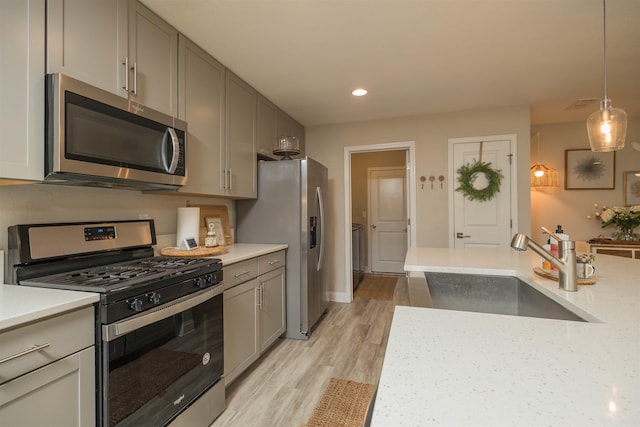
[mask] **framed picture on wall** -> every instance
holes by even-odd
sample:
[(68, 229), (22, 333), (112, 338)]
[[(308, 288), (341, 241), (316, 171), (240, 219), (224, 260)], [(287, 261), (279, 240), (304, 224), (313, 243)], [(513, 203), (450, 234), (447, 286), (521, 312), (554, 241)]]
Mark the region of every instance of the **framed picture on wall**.
[(629, 206), (640, 205), (640, 171), (629, 171), (623, 173), (623, 192), (624, 190), (623, 198), (625, 206)]
[(572, 190), (615, 189), (615, 152), (593, 152), (589, 149), (570, 149), (565, 151), (565, 190)]

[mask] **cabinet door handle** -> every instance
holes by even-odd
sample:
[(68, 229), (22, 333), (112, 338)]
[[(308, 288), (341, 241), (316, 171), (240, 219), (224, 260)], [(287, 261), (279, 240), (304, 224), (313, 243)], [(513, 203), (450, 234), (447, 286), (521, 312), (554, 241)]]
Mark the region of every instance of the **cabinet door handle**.
[(239, 278), (244, 275), (249, 274), (252, 272), (249, 270), (245, 270), (247, 271), (244, 271), (234, 274), (234, 276), (236, 279)]
[(278, 259), (270, 261), (269, 260), (269, 265), (273, 265), (282, 262)]
[(27, 355), (31, 353), (40, 351), (50, 346), (50, 345), (51, 344), (48, 343), (40, 345), (35, 345), (28, 349), (16, 354), (7, 357), (0, 360), (0, 364), (2, 364), (21, 357)]
[(264, 305), (264, 284), (261, 284), (259, 290), (260, 288), (260, 308), (262, 309)]
[(125, 68), (125, 84), (123, 88), (124, 90), (128, 92), (129, 90), (129, 64), (128, 57), (125, 57), (124, 61), (122, 64)]
[(131, 71), (133, 71), (133, 88), (131, 92), (133, 95), (137, 95), (137, 61), (135, 61), (133, 67), (131, 67)]
[(230, 167), (228, 172), (229, 174), (229, 190), (231, 190), (233, 189), (232, 182), (232, 170)]
[(254, 289), (255, 293), (256, 300), (256, 306), (261, 309), (262, 309), (262, 297), (261, 288), (259, 287)]

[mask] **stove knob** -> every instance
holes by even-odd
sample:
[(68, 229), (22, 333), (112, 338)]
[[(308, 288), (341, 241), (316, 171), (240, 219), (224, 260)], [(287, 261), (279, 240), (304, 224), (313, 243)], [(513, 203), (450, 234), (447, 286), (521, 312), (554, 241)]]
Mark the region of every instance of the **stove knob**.
[(138, 312), (142, 311), (142, 305), (143, 307), (142, 301), (136, 298), (130, 302), (130, 306), (131, 310)]
[(161, 300), (161, 296), (159, 293), (153, 292), (152, 293), (148, 295), (149, 301), (150, 303), (155, 304), (159, 304)]
[(205, 284), (202, 277), (197, 277), (193, 279), (193, 282), (195, 286), (202, 288)]
[(214, 283), (214, 278), (213, 274), (210, 273), (205, 276), (206, 283), (211, 285), (212, 284)]

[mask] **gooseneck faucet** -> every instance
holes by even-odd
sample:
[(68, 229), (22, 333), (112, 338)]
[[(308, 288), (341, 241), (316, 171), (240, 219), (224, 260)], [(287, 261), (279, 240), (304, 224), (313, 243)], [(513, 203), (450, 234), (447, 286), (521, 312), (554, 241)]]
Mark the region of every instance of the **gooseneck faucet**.
[(511, 247), (516, 250), (520, 251), (524, 251), (528, 248), (530, 248), (548, 261), (559, 270), (559, 285), (560, 289), (571, 292), (577, 291), (577, 282), (576, 261), (575, 242), (561, 239), (553, 233), (544, 227), (541, 227), (543, 231), (558, 241), (559, 254), (559, 258), (557, 258), (527, 236), (520, 233), (515, 234), (511, 242)]

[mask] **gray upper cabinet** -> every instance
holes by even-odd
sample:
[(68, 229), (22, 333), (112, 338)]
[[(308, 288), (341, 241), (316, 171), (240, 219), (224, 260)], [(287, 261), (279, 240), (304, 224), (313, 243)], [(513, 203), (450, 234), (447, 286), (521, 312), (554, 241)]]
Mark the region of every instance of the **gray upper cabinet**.
[(287, 136), (294, 136), (294, 120), (282, 110), (279, 110), (278, 115), (277, 127), (278, 137)]
[(2, 2), (0, 17), (0, 107), (0, 128), (2, 132), (0, 139), (0, 178), (6, 180), (23, 180), (38, 181), (44, 179), (44, 87), (45, 55), (45, 0), (40, 0)]
[(129, 7), (129, 47), (128, 51), (129, 81), (129, 90), (130, 98), (144, 105), (173, 116), (177, 116), (177, 54), (178, 34), (176, 30), (139, 2), (131, 0)]
[(226, 165), (223, 169), (224, 185), (226, 195), (236, 198), (257, 198), (256, 136), (256, 116), (257, 94), (256, 90), (230, 71), (226, 69), (226, 97), (225, 110), (226, 114), (225, 131)]
[(47, 0), (47, 73), (62, 73), (124, 97), (128, 96), (124, 83), (125, 77), (124, 60), (128, 56), (127, 35), (128, 0), (103, 0), (97, 1), (75, 0)]
[(170, 115), (177, 115), (177, 31), (147, 8), (136, 0), (47, 0), (47, 73), (63, 73)]
[(297, 158), (304, 157), (306, 152), (305, 145), (305, 130), (304, 126), (297, 122), (294, 122), (293, 131), (293, 135), (297, 137), (299, 141), (300, 154), (296, 156), (293, 156), (293, 158)]
[(262, 157), (279, 160), (280, 158), (272, 153), (278, 138), (284, 136), (294, 136), (298, 137), (300, 144), (300, 155), (291, 157), (298, 158), (304, 156), (304, 127), (293, 119), (269, 100), (258, 93), (257, 118), (257, 140), (258, 154)]
[(224, 137), (225, 67), (184, 36), (179, 35), (179, 71), (178, 98), (179, 102), (178, 115), (180, 119), (187, 121), (188, 125), (187, 145), (188, 143), (187, 162), (188, 179), (187, 185), (181, 188), (178, 192), (200, 195), (225, 195), (223, 172), (225, 166), (223, 145)]
[(277, 127), (278, 137), (285, 136), (294, 136), (298, 137), (300, 146), (300, 154), (298, 155), (292, 156), (292, 158), (297, 158), (304, 157), (305, 150), (304, 149), (304, 127), (296, 121), (283, 111), (279, 109), (278, 116)]
[(272, 152), (276, 145), (276, 140), (278, 135), (277, 128), (277, 120), (279, 112), (278, 107), (262, 95), (258, 94), (257, 107), (257, 148), (259, 155), (274, 158)]

